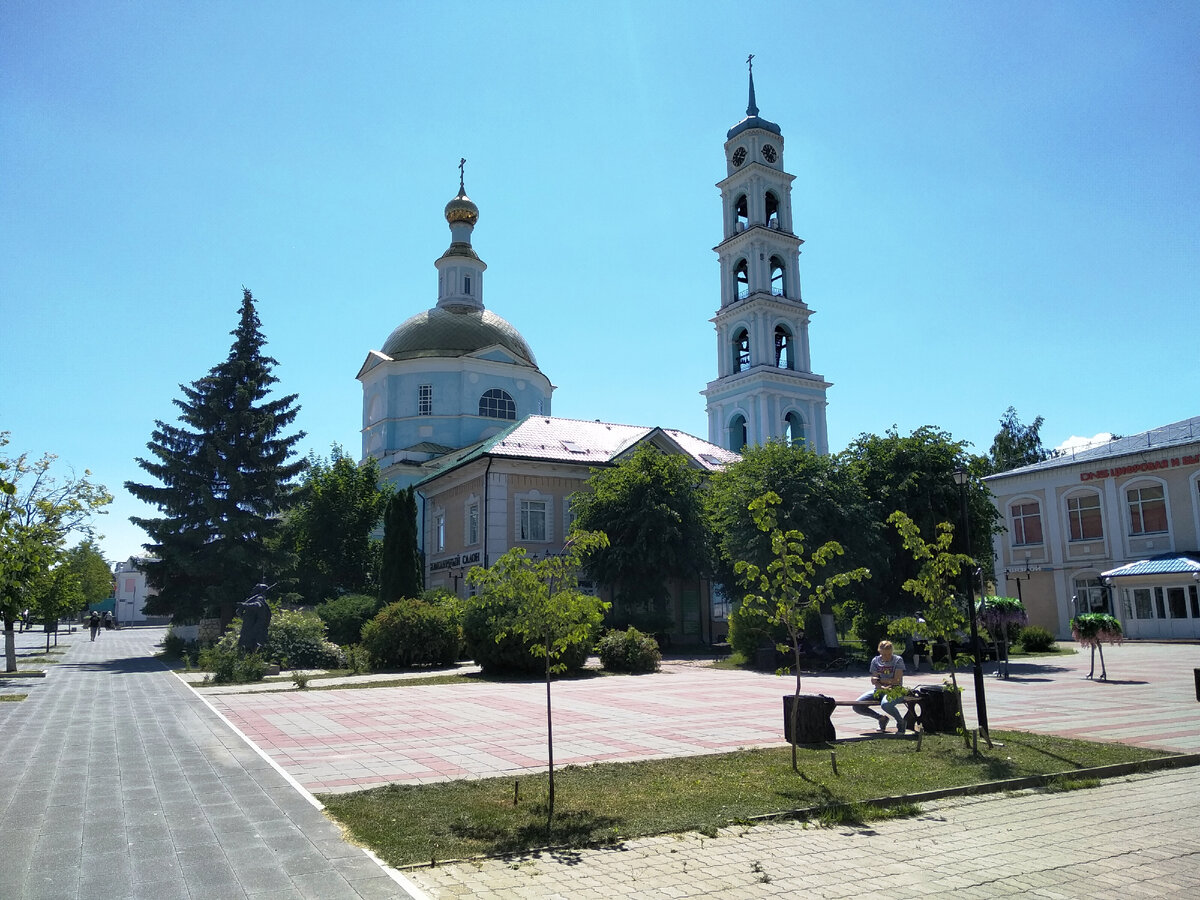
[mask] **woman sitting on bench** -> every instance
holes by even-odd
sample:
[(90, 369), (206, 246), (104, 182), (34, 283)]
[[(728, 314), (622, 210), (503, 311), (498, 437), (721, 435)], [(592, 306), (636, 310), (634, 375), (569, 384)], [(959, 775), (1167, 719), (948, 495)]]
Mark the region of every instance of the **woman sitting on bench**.
[[(879, 653), (870, 663), (870, 672), (873, 688), (857, 699), (861, 702), (879, 699), (882, 710), (896, 719), (898, 734), (904, 734), (906, 729), (903, 714), (899, 711), (895, 700), (889, 700), (886, 695), (889, 689), (902, 684), (905, 667), (903, 658), (895, 654), (891, 641), (883, 640), (878, 646)], [(888, 716), (877, 714), (869, 706), (855, 706), (854, 710), (861, 715), (878, 719), (880, 733), (886, 731)]]

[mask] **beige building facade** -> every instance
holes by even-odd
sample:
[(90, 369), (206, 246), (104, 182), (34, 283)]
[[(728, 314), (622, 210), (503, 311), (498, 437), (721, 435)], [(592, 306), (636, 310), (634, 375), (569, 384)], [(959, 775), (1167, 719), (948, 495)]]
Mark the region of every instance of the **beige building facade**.
[(1119, 618), (1127, 637), (1137, 639), (1200, 639), (1200, 417), (1195, 417), (984, 479), (1008, 530), (994, 539), (998, 591), (1023, 599), (1032, 623), (1044, 626), (1062, 640), (1070, 637), (1070, 618), (1081, 612), (1106, 612)]
[[(712, 472), (739, 458), (736, 454), (678, 430), (531, 415), (495, 436), (447, 457), (440, 469), (416, 485), (422, 513), (426, 588), (442, 588), (464, 597), (469, 594), (465, 576), (474, 567), (491, 565), (510, 548), (520, 545), (530, 556), (559, 553), (571, 530), (571, 497), (584, 489), (594, 469), (617, 464), (647, 442), (666, 453), (685, 455), (698, 470)], [(713, 603), (708, 581), (670, 583), (669, 636), (680, 643), (710, 643), (714, 637)], [(583, 587), (612, 600), (603, 586), (584, 583)]]

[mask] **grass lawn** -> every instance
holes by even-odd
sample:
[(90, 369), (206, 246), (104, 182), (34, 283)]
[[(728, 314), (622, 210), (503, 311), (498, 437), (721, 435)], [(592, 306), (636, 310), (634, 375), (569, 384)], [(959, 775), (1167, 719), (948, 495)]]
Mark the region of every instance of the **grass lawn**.
[[(553, 833), (546, 839), (546, 775), (456, 781), (425, 785), (395, 785), (354, 793), (321, 795), (328, 812), (345, 826), (352, 840), (369, 847), (393, 867), (551, 846), (578, 846), (612, 842), (649, 834), (695, 830), (714, 835), (717, 828), (762, 815), (845, 804), (936, 789), (1161, 757), (1163, 752), (1016, 732), (993, 732), (997, 747), (973, 757), (956, 735), (927, 735), (919, 754), (914, 740), (885, 739), (843, 743), (834, 748), (800, 749), (800, 774), (791, 771), (789, 746), (706, 756), (564, 768), (556, 772), (556, 806)], [(830, 751), (836, 751), (838, 775), (833, 774)]]

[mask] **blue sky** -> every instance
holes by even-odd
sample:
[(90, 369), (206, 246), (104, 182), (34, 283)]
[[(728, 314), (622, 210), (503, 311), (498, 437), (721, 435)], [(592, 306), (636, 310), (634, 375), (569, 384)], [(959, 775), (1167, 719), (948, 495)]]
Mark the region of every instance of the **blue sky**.
[(111, 559), (138, 553), (143, 536), (126, 518), (147, 511), (124, 493), (157, 418), (173, 420), (179, 384), (194, 381), (227, 355), (243, 284), (254, 291), (282, 391), (298, 393), (305, 450), (360, 449), (360, 362), (403, 320), (436, 300), (435, 259), (450, 241), (441, 209), (457, 190), (457, 160), (467, 157), (467, 191), (482, 209), (473, 245), (488, 264), (485, 303), (520, 329), (555, 385), (555, 415), (681, 428), (706, 437), (702, 387), (716, 375), (717, 260), (724, 133), (745, 114), (747, 53), (753, 52), (760, 113), (784, 130), (806, 302), (812, 306), (812, 366), (829, 380), (830, 449), (841, 450), (860, 433), (935, 424), (984, 452), (1010, 403), (1026, 422), (1042, 414), (1047, 445), (1107, 431), (1129, 434), (1196, 414), (1198, 383), (1194, 324), (1200, 251), (1200, 8), (1195, 2), (823, 3), (556, 3), (8, 2), (0, 6), (0, 430), (11, 431), (10, 451), (57, 452), (64, 466), (91, 470), (118, 498), (100, 524)]

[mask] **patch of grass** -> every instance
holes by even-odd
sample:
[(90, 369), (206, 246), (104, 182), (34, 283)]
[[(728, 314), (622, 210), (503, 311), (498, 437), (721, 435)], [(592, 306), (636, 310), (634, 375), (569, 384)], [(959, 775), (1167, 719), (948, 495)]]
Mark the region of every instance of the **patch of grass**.
[(11, 694), (0, 694), (0, 702), (16, 702), (21, 701), (27, 698), (28, 694), (18, 694), (15, 693)]
[(733, 651), (729, 655), (714, 662), (713, 666), (718, 669), (733, 670), (744, 669), (749, 667), (749, 660), (744, 654), (738, 651)]
[(22, 657), (21, 662), (23, 665), (32, 663), (48, 665), (62, 662), (62, 660), (50, 657), (51, 656), (38, 655), (40, 656)]
[(1053, 779), (1045, 785), (1042, 790), (1046, 793), (1062, 793), (1077, 790), (1095, 788), (1102, 784), (1101, 779), (1093, 778), (1086, 778), (1074, 779), (1066, 777)]
[[(992, 736), (1005, 746), (973, 756), (957, 735), (927, 735), (918, 754), (912, 741), (862, 741), (837, 746), (839, 777), (832, 774), (828, 748), (799, 750), (799, 774), (791, 772), (789, 746), (716, 755), (562, 768), (556, 772), (556, 816), (550, 835), (546, 829), (546, 775), (520, 776), (520, 803), (515, 805), (513, 777), (413, 785), (393, 785), (356, 793), (323, 795), (320, 800), (356, 841), (373, 849), (390, 865), (401, 866), (488, 854), (516, 853), (550, 845), (577, 847), (659, 833), (693, 831), (710, 834), (720, 827), (757, 817), (859, 804), (872, 798), (901, 796), (921, 791), (1161, 757), (1161, 751), (997, 730)], [(901, 807), (857, 811), (859, 817), (913, 814)]]
[(1025, 659), (1045, 656), (1068, 655), (1077, 655), (1078, 649), (1075, 645), (1062, 646), (1055, 644), (1045, 651), (1029, 652), (1019, 649), (1015, 645), (1010, 647), (1009, 656), (1010, 659), (1026, 658)]

